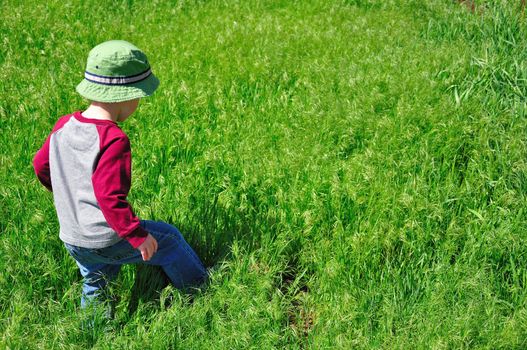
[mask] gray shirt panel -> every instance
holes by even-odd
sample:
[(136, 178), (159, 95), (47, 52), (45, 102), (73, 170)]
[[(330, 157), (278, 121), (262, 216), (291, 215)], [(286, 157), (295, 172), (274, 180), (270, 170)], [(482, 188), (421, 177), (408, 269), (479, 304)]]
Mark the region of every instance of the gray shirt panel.
[(60, 239), (68, 244), (88, 248), (101, 248), (113, 245), (122, 239), (114, 230), (110, 228), (99, 206), (93, 190), (92, 175), (100, 150), (100, 141), (96, 124), (80, 122), (72, 116), (69, 121), (60, 129), (51, 135), (49, 155), (50, 171), (55, 205), (60, 226)]

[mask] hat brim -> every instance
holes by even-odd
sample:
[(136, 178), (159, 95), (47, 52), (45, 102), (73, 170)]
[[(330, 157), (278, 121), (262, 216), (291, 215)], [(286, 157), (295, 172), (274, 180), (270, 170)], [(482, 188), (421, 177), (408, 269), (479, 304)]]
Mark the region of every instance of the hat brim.
[(77, 85), (76, 90), (80, 95), (87, 99), (92, 101), (112, 103), (127, 101), (152, 95), (159, 85), (159, 81), (157, 77), (152, 74), (145, 79), (139, 82), (125, 85), (107, 85), (95, 83), (84, 79)]

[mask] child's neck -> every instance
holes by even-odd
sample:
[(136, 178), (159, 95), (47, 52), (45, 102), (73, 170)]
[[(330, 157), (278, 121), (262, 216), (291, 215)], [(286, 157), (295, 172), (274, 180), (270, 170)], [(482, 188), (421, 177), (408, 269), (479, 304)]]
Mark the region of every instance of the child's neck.
[(120, 112), (116, 105), (108, 104), (101, 104), (93, 101), (90, 105), (82, 114), (84, 117), (92, 119), (109, 120), (114, 121), (112, 122), (117, 122)]

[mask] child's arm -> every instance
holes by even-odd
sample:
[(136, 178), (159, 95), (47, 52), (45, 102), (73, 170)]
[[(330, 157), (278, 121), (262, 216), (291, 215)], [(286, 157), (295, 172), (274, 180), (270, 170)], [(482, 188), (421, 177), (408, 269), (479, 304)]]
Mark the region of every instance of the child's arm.
[(67, 115), (60, 118), (59, 119), (54, 126), (51, 133), (47, 138), (42, 147), (38, 150), (33, 159), (33, 165), (35, 173), (40, 182), (50, 191), (52, 191), (52, 187), (50, 171), (49, 158), (49, 151), (52, 134), (61, 129), (64, 125), (71, 117), (71, 115)]
[(42, 147), (38, 150), (33, 159), (33, 165), (35, 173), (40, 182), (50, 191), (52, 191), (52, 187), (50, 175), (49, 160), (49, 145), (51, 134), (46, 140)]
[(134, 248), (138, 248), (146, 239), (149, 233), (140, 226), (139, 218), (135, 216), (131, 207), (127, 200), (127, 196), (131, 185), (131, 151), (129, 141), (127, 137), (123, 135), (109, 141), (109, 144), (102, 145), (100, 157), (92, 176), (92, 182), (95, 196), (102, 212), (109, 226), (121, 237), (125, 238)]

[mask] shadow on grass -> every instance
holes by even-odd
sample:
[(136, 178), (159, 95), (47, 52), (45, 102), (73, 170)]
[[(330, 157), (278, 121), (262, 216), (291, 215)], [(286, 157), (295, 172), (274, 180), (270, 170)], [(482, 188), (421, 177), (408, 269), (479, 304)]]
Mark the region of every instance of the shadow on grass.
[[(220, 204), (218, 200), (218, 189), (213, 186), (209, 187), (210, 194), (191, 194), (190, 200), (193, 204), (194, 214), (190, 220), (185, 223), (179, 222), (172, 216), (157, 219), (154, 214), (149, 220), (165, 222), (178, 228), (184, 238), (199, 257), (205, 267), (209, 269), (213, 268), (230, 257), (231, 248), (234, 242), (240, 243), (249, 251), (259, 248), (263, 232), (274, 237), (277, 233), (275, 220), (260, 217), (260, 211), (266, 212), (269, 207), (276, 203), (268, 203), (266, 198), (270, 198), (276, 189), (272, 188), (266, 189), (269, 193), (262, 194), (257, 183), (251, 186), (243, 190), (244, 197), (254, 210), (246, 210), (242, 212), (234, 208)], [(162, 290), (171, 282), (160, 267), (138, 264), (135, 280), (128, 309), (130, 316), (136, 311), (140, 303), (159, 302)], [(180, 291), (191, 297), (195, 291)], [(242, 176), (235, 180), (236, 176), (231, 174), (234, 182), (241, 181)], [(203, 286), (206, 290), (207, 281)], [(295, 251), (300, 250), (300, 246)]]
[[(132, 316), (137, 310), (140, 304), (151, 304), (161, 306), (160, 302), (162, 290), (170, 284), (170, 280), (166, 274), (160, 266), (138, 264), (136, 267), (136, 275), (133, 287), (131, 293), (130, 301), (128, 305), (128, 317)], [(199, 286), (194, 286), (183, 289), (178, 289), (181, 293), (187, 297), (189, 302), (192, 303), (193, 299), (197, 292), (206, 289), (208, 281), (206, 281)], [(162, 308), (167, 308), (171, 306), (172, 302), (172, 298), (168, 298), (163, 301)]]
[(161, 267), (157, 266), (138, 264), (136, 267), (136, 275), (134, 284), (132, 289), (130, 301), (128, 307), (128, 313), (130, 317), (137, 309), (139, 304), (142, 303), (159, 302), (161, 291), (170, 284), (170, 280)]

